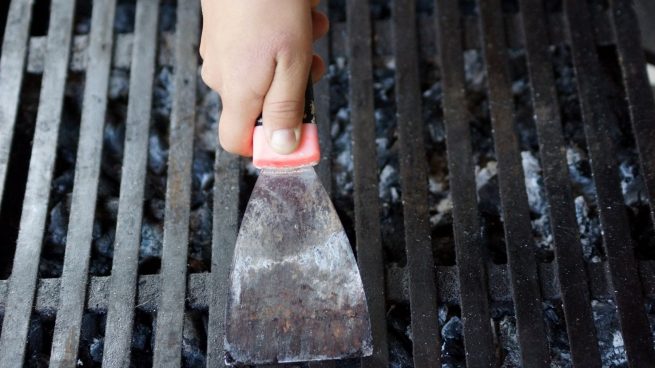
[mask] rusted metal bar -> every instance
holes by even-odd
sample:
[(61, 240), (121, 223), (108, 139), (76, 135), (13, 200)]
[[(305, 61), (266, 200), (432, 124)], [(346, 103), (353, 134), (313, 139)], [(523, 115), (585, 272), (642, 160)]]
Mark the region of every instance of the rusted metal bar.
[(229, 277), (237, 236), (239, 212), (239, 189), (240, 161), (238, 157), (218, 148), (216, 157), (215, 170), (213, 227), (211, 279), (213, 286), (211, 290), (211, 299), (209, 307), (207, 360), (207, 367), (226, 367), (224, 357), (225, 313), (229, 289)]
[(89, 64), (86, 78), (74, 183), (63, 271), (61, 279), (61, 289), (50, 357), (50, 367), (74, 367), (77, 363), (77, 353), (88, 279), (87, 275), (91, 256), (91, 244), (99, 178), (103, 133), (107, 103), (107, 95), (113, 36), (113, 24), (116, 1), (112, 0), (94, 1), (90, 35), (89, 56)]
[(453, 204), (453, 227), (458, 275), (460, 289), (459, 298), (462, 310), (463, 330), (467, 365), (473, 367), (493, 367), (495, 363), (494, 337), (491, 328), (489, 306), (489, 296), (486, 284), (485, 252), (481, 238), (472, 148), (471, 133), (466, 106), (466, 90), (462, 41), (462, 21), (459, 9), (459, 2), (455, 0), (446, 0), (437, 3), (440, 62), (442, 71), (443, 107), (451, 195)]
[(643, 299), (634, 252), (634, 243), (632, 239), (619, 180), (619, 171), (615, 154), (615, 144), (608, 133), (611, 127), (617, 124), (616, 118), (609, 109), (609, 105), (603, 92), (603, 76), (593, 38), (589, 11), (585, 1), (565, 0), (565, 6), (571, 38), (571, 47), (578, 91), (591, 167), (596, 190), (600, 221), (603, 232), (604, 247), (608, 263), (608, 272), (615, 300), (628, 362), (631, 367), (647, 367), (655, 360), (655, 353), (649, 323), (645, 312)]
[(157, 316), (153, 367), (180, 367), (181, 357), (185, 304), (187, 259), (188, 255), (190, 203), (191, 195), (191, 168), (193, 160), (193, 148), (195, 119), (196, 87), (198, 59), (197, 54), (199, 39), (200, 0), (193, 0), (177, 3), (177, 17), (175, 49), (175, 93), (173, 99), (169, 139), (170, 143), (170, 150), (168, 158), (166, 202), (161, 274), (162, 285)]
[[(332, 195), (332, 175), (331, 171), (332, 159), (332, 147), (330, 105), (330, 82), (328, 76), (324, 76), (320, 81), (315, 84), (314, 89), (315, 102), (316, 112), (315, 116), (319, 132), (319, 143), (321, 151), (321, 160), (317, 168), (317, 172), (327, 193)], [(331, 56), (330, 49), (330, 34), (328, 34), (316, 42), (315, 50), (322, 58), (327, 66), (329, 65)], [(329, 0), (323, 0), (319, 5), (317, 10), (329, 15)]]
[(502, 8), (499, 0), (479, 0), (479, 4), (483, 51), (486, 66), (489, 104), (496, 157), (498, 164), (498, 179), (507, 253), (514, 307), (517, 322), (518, 338), (522, 362), (525, 367), (548, 367), (550, 361), (543, 319), (543, 315), (535, 255), (535, 246), (532, 236), (528, 201), (526, 190), (517, 134), (515, 128), (511, 86), (507, 61), (507, 54), (502, 19)]
[(373, 91), (372, 43), (369, 5), (367, 1), (355, 0), (347, 3), (348, 54), (350, 62), (348, 66), (350, 70), (350, 97), (354, 168), (354, 201), (356, 242), (358, 262), (367, 299), (374, 350), (373, 356), (362, 359), (361, 367), (375, 367), (388, 366), (388, 356), (384, 283), (384, 271), (379, 214), (378, 183), (378, 169), (376, 155), (374, 106)]
[[(650, 205), (652, 222), (655, 223), (655, 101), (646, 70), (646, 62), (643, 50), (639, 41), (641, 35), (637, 18), (631, 1), (621, 0), (611, 2), (612, 22), (617, 40), (616, 46), (623, 75), (624, 87), (630, 113), (635, 142), (639, 153), (641, 173), (646, 189), (645, 194)], [(654, 10), (655, 6), (651, 6)]]
[[(212, 308), (211, 292), (215, 287), (212, 273), (195, 273), (189, 275), (187, 283), (187, 302), (190, 309), (202, 311)], [(38, 280), (34, 311), (46, 319), (53, 318), (58, 307), (60, 279), (56, 278)], [(160, 275), (141, 275), (138, 280), (138, 290), (135, 309), (154, 314), (160, 301), (158, 297), (161, 284)], [(95, 313), (106, 313), (111, 292), (111, 276), (98, 276), (90, 278), (85, 309)], [(509, 271), (506, 265), (487, 264), (490, 299), (491, 303), (507, 303), (512, 301), (508, 277)], [(439, 266), (436, 273), (438, 282), (439, 300), (445, 305), (459, 305), (458, 271), (456, 266)], [(590, 286), (591, 298), (599, 300), (606, 300), (612, 298), (612, 291), (605, 273), (606, 263), (587, 263), (586, 270)], [(557, 300), (561, 298), (558, 285), (557, 274), (554, 263), (545, 263), (540, 265), (540, 286), (545, 300)], [(387, 298), (393, 302), (407, 302), (409, 297), (400, 286), (408, 281), (405, 268), (398, 268), (395, 272), (387, 274), (387, 282), (385, 287), (388, 291)], [(655, 299), (655, 261), (640, 261), (639, 267), (645, 298)], [(0, 315), (5, 312), (8, 281), (0, 281)], [(219, 347), (222, 355), (222, 340)]]
[(0, 59), (0, 186), (0, 206), (3, 197), (9, 157), (18, 107), (19, 97), (21, 90), (25, 64), (29, 33), (29, 27), (31, 19), (33, 0), (15, 0), (10, 3), (7, 19), (7, 24), (2, 45), (2, 55)]
[[(319, 144), (321, 152), (321, 160), (316, 168), (317, 173), (328, 195), (332, 196), (332, 147), (330, 101), (330, 82), (328, 76), (324, 76), (321, 80), (314, 85), (314, 92), (316, 113), (315, 116), (317, 123), (319, 134)], [(329, 33), (315, 43), (315, 51), (324, 61), (326, 65), (329, 65), (331, 56), (330, 49), (330, 33)], [(309, 368), (332, 368), (336, 366), (335, 361), (320, 361), (307, 363)], [(329, 16), (329, 0), (325, 0), (320, 2), (317, 10), (322, 12)]]
[(400, 165), (406, 252), (408, 266), (414, 365), (418, 368), (431, 367), (440, 367), (440, 335), (437, 313), (437, 292), (435, 280), (435, 266), (432, 251), (427, 194), (428, 189), (427, 168), (424, 145), (424, 131), (421, 113), (421, 103), (418, 66), (418, 51), (416, 33), (416, 11), (415, 2), (395, 0), (392, 4), (393, 24), (393, 41), (396, 66), (396, 87), (397, 123), (400, 146)]
[(571, 352), (572, 361), (575, 367), (601, 367), (600, 356), (596, 340), (595, 328), (590, 302), (589, 287), (586, 278), (573, 198), (569, 181), (566, 157), (566, 149), (562, 133), (562, 127), (552, 65), (549, 61), (549, 55), (543, 3), (539, 0), (521, 0), (521, 6), (529, 76), (535, 122), (539, 139), (539, 147), (546, 195), (549, 205), (549, 213), (553, 236), (559, 283)]
[(70, 0), (53, 0), (51, 17), (49, 23), (47, 52), (29, 168), (28, 176), (12, 273), (9, 282), (7, 304), (0, 339), (0, 367), (5, 368), (22, 366), (25, 351), (28, 328), (37, 282), (37, 277), (50, 192), (50, 185), (54, 168), (57, 140), (62, 111), (75, 2)]
[(137, 280), (138, 258), (141, 228), (148, 145), (148, 134), (151, 114), (152, 92), (155, 63), (156, 37), (159, 0), (138, 0), (136, 8), (135, 25), (135, 46), (131, 68), (124, 152), (114, 253), (110, 283), (103, 358), (103, 367), (124, 367), (129, 365), (135, 303), (137, 288)]

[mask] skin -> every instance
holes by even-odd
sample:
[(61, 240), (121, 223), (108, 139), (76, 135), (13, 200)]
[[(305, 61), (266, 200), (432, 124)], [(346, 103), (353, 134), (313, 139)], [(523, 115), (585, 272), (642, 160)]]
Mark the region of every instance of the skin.
[(202, 0), (203, 26), (200, 48), (200, 54), (203, 59), (202, 78), (208, 86), (220, 94), (223, 106), (219, 124), (219, 142), (226, 151), (245, 156), (252, 156), (252, 136), (256, 119), (262, 112), (264, 130), (269, 144), (277, 153), (286, 154), (292, 153), (298, 146), (304, 103), (304, 94), (310, 70), (314, 82), (325, 72), (325, 65), (322, 59), (312, 53), (312, 42), (326, 34), (329, 26), (327, 17), (314, 9), (321, 0)]

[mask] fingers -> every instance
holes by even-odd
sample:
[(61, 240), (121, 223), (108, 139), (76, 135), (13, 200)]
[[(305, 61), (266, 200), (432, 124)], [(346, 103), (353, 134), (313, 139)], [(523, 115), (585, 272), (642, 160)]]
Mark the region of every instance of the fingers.
[(327, 34), (329, 30), (329, 21), (327, 17), (324, 13), (313, 10), (311, 11), (312, 18), (312, 26), (313, 40), (315, 41)]
[[(313, 40), (315, 41), (326, 35), (329, 30), (329, 21), (327, 17), (324, 13), (312, 10), (312, 22)], [(322, 76), (325, 72), (326, 68), (325, 64), (321, 57), (315, 54), (312, 59), (311, 74), (312, 80), (314, 83), (319, 81)], [(317, 5), (320, 0), (316, 1)]]
[[(219, 123), (219, 142), (226, 151), (244, 156), (252, 156), (252, 138), (254, 126), (257, 119), (262, 112), (262, 106), (266, 92), (271, 82), (275, 66), (272, 60), (268, 63), (262, 62), (256, 59), (249, 59), (238, 57), (234, 61), (228, 60), (225, 64), (231, 67), (230, 72), (226, 72), (226, 67), (215, 66), (215, 68), (202, 66), (203, 78), (213, 80), (216, 84), (210, 87), (218, 91), (221, 96), (223, 107)], [(256, 69), (253, 65), (257, 65)]]
[(270, 146), (277, 152), (281, 154), (289, 154), (297, 148), (300, 137), (300, 127), (304, 110), (304, 97), (311, 60), (308, 55), (305, 61), (299, 54), (294, 60), (279, 59), (276, 68), (271, 85), (264, 99), (263, 112), (264, 129)]
[(221, 145), (226, 151), (243, 156), (252, 156), (252, 139), (254, 124), (261, 111), (262, 99), (255, 96), (240, 98), (229, 98), (227, 94), (223, 101), (223, 108), (219, 122), (219, 140)]
[[(223, 94), (223, 108), (219, 123), (219, 140), (223, 148), (229, 152), (245, 156), (252, 156), (252, 139), (254, 123), (263, 109), (264, 125), (269, 144), (278, 153), (285, 154), (293, 152), (297, 147), (300, 137), (299, 129), (304, 111), (304, 94), (307, 81), (303, 66), (298, 65), (284, 72), (280, 71), (281, 67), (277, 68), (272, 83), (265, 97), (254, 94), (252, 90), (236, 91), (229, 94)], [(312, 81), (318, 81), (325, 72), (326, 67), (322, 59), (317, 55), (313, 55), (311, 67)], [(210, 74), (212, 69), (203, 69), (203, 74)], [(229, 97), (240, 95), (237, 99)], [(209, 75), (207, 79), (213, 78)]]
[(324, 74), (326, 70), (326, 67), (324, 62), (321, 57), (315, 54), (314, 53), (312, 60), (311, 71), (311, 75), (313, 83), (315, 83), (319, 81)]
[(291, 153), (297, 148), (300, 137), (300, 126), (304, 109), (304, 98), (308, 75), (317, 82), (325, 71), (325, 63), (317, 56), (312, 56), (311, 41), (323, 36), (328, 32), (329, 24), (327, 17), (315, 8), (321, 0), (300, 0), (281, 2), (273, 0), (261, 0), (255, 8), (246, 3), (227, 0), (201, 0), (204, 21), (199, 50), (203, 60), (202, 77), (206, 84), (221, 95), (223, 108), (219, 123), (219, 140), (225, 150), (237, 154), (248, 156), (252, 155), (252, 137), (255, 121), (261, 112), (263, 116), (265, 136), (271, 148), (281, 154)]

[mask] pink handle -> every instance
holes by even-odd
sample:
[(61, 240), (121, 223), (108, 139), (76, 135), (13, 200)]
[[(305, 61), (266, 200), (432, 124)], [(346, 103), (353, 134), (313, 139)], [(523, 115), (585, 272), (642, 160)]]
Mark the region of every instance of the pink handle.
[(269, 145), (266, 139), (263, 126), (256, 126), (254, 130), (253, 141), (253, 163), (256, 168), (292, 168), (317, 165), (320, 160), (320, 149), (319, 145), (317, 125), (312, 123), (303, 123), (301, 127), (301, 136), (298, 148), (290, 154), (284, 155), (276, 153)]

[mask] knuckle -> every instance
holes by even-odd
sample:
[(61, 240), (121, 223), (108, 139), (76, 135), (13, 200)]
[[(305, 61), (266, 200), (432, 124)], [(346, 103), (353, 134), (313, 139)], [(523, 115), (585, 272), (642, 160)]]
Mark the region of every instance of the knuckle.
[(301, 37), (293, 35), (279, 35), (277, 42), (277, 56), (276, 58), (279, 63), (288, 68), (291, 68), (295, 66), (306, 66), (310, 64), (312, 59), (311, 43)]
[(268, 119), (281, 120), (292, 120), (297, 119), (301, 116), (303, 108), (303, 101), (293, 100), (284, 100), (282, 101), (276, 101), (267, 103), (264, 109), (264, 113)]

